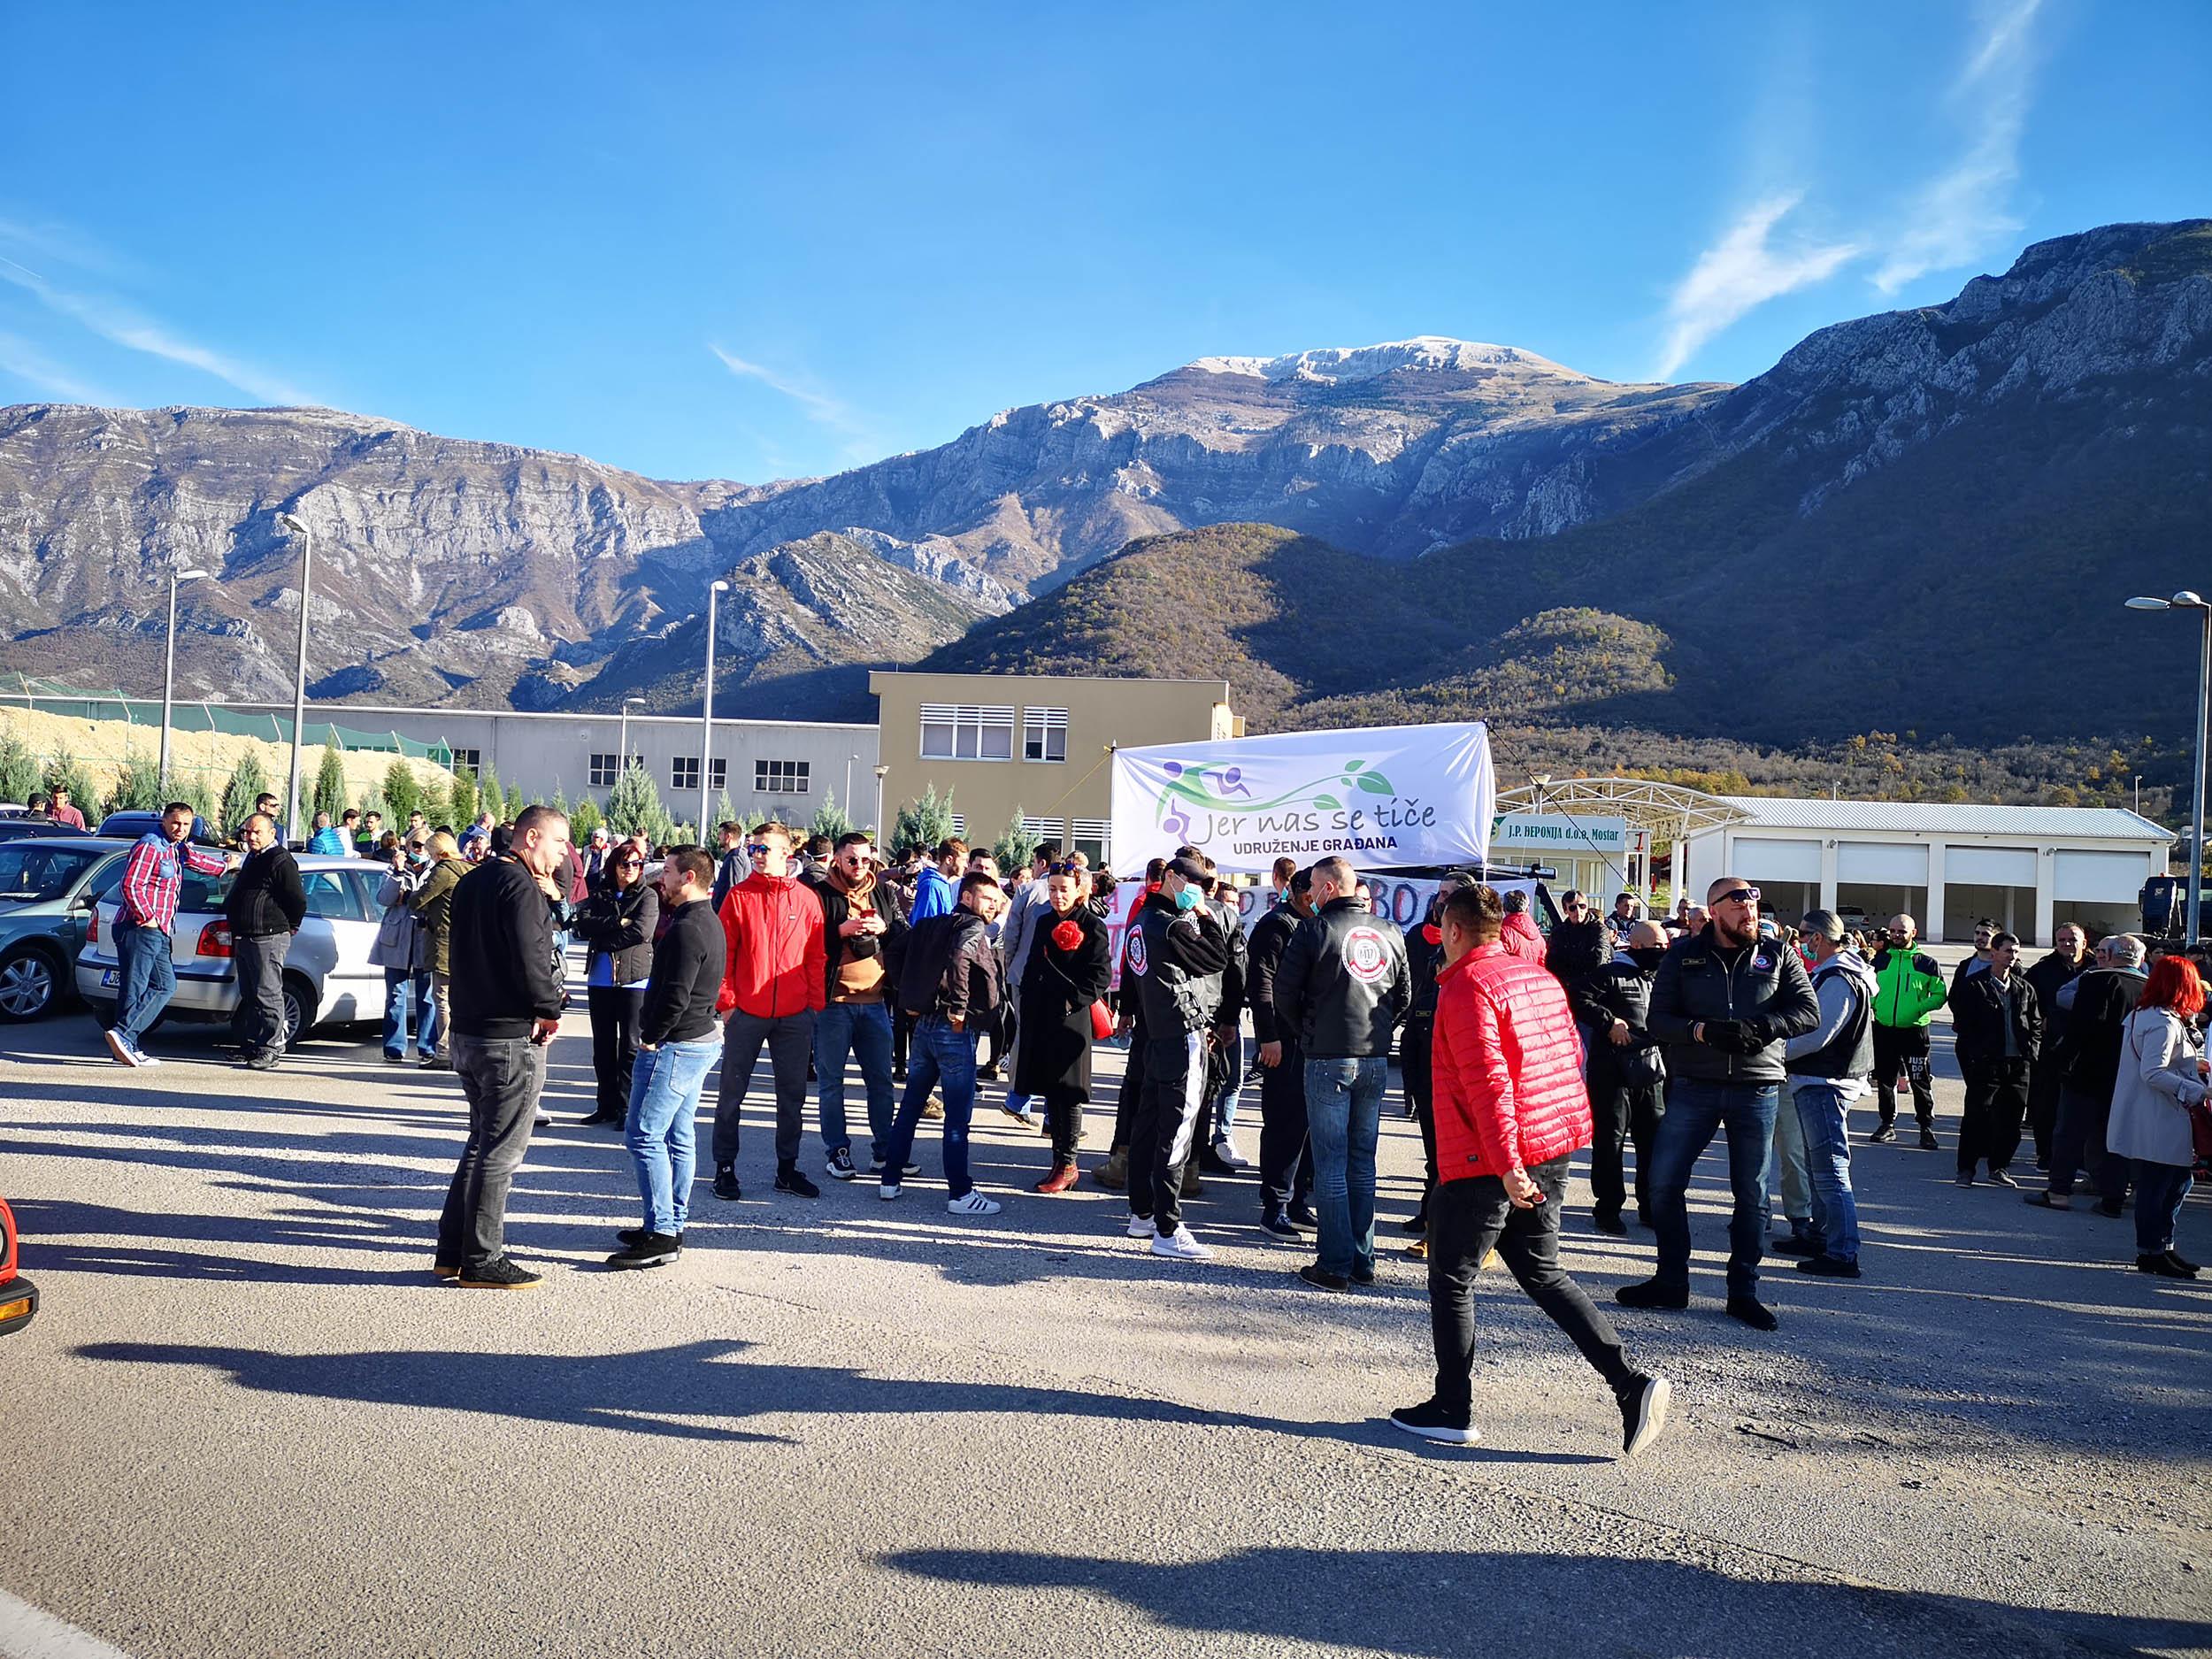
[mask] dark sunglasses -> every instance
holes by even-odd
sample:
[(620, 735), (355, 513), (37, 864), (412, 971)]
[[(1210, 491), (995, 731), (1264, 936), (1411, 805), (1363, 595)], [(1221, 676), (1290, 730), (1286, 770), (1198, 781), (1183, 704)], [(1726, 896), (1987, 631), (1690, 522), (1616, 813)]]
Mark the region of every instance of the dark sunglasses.
[(1049, 877), (1077, 877), (1082, 873), (1080, 867), (1071, 863), (1062, 862), (1048, 864), (1046, 874)]
[(641, 857), (632, 856), (616, 860), (614, 865), (618, 868), (642, 868), (645, 862)]
[(767, 844), (754, 843), (747, 846), (746, 850), (750, 856), (765, 856), (772, 849)]
[(1717, 896), (1712, 902), (1739, 902), (1747, 904), (1755, 904), (1761, 897), (1760, 889), (1755, 887), (1744, 887), (1731, 890)]

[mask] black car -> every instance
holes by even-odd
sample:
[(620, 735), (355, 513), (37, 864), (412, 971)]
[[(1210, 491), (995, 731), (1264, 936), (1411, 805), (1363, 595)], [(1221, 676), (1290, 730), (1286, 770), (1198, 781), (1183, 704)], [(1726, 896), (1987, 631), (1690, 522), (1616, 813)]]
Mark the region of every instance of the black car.
[[(134, 841), (148, 833), (162, 832), (162, 816), (158, 811), (133, 810), (111, 813), (101, 823), (96, 833), (101, 836)], [(196, 844), (216, 845), (216, 838), (205, 820), (196, 814), (188, 840)]]
[(0, 841), (35, 836), (81, 835), (86, 833), (68, 825), (58, 823), (49, 818), (25, 815), (0, 818)]

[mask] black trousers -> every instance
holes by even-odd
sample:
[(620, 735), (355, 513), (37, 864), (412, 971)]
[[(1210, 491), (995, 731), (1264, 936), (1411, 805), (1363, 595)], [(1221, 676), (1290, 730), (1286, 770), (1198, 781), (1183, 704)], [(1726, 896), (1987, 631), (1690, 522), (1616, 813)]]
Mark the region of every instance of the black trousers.
[(2085, 1171), (2108, 1208), (2117, 1208), (2125, 1199), (2131, 1179), (2130, 1160), (2111, 1156), (2104, 1148), (2110, 1108), (2110, 1098), (2062, 1085), (2049, 1166), (2049, 1192), (2054, 1195), (2071, 1195), (2078, 1173)]
[[(2032, 1136), (2037, 1166), (2047, 1168), (2051, 1162), (2061, 1088), (2058, 1066), (2039, 1064), (2032, 1069), (2027, 1103), (2027, 1121)], [(2047, 1032), (2044, 1052), (2048, 1053), (2052, 1042)]]
[(1424, 1214), (1427, 1195), (1436, 1186), (1438, 1172), (1432, 1090), (1432, 1015), (1410, 1018), (1401, 1033), (1399, 1052), (1402, 1087), (1419, 1126), (1425, 1154)]
[(637, 1032), (646, 987), (641, 984), (633, 987), (591, 987), (588, 992), (598, 1114), (626, 1119), (637, 1048)]
[(1179, 1200), (1185, 1166), (1191, 1155), (1206, 1072), (1203, 1056), (1204, 1032), (1187, 1032), (1150, 1039), (1147, 1050), (1147, 1075), (1133, 1125), (1127, 1164), (1129, 1208), (1133, 1216), (1151, 1217), (1162, 1236), (1173, 1233), (1181, 1224)]
[(1590, 1168), (1594, 1214), (1619, 1216), (1628, 1196), (1624, 1172), (1624, 1148), (1632, 1146), (1634, 1156), (1633, 1189), (1637, 1208), (1642, 1213), (1647, 1207), (1647, 1169), (1651, 1141), (1663, 1111), (1659, 1085), (1629, 1085), (1616, 1074), (1594, 1068), (1589, 1085), (1594, 1125)]
[(1052, 1145), (1055, 1166), (1074, 1163), (1080, 1141), (1086, 1091), (1075, 1087), (1055, 1084), (1047, 1087), (1041, 1095)]
[(1932, 1089), (1929, 1059), (1930, 1041), (1927, 1027), (1891, 1028), (1878, 1024), (1872, 1028), (1876, 1086), (1880, 1125), (1892, 1127), (1897, 1116), (1896, 1079), (1901, 1065), (1906, 1072), (1918, 1123), (1924, 1130), (1932, 1128), (1933, 1111)]
[(1147, 1033), (1141, 1018), (1132, 1026), (1126, 1061), (1118, 1098), (1115, 1126), (1110, 1150), (1124, 1150), (1130, 1146), (1139, 1104), (1141, 1099), (1146, 1078)]
[(1312, 1162), (1308, 1147), (1307, 1104), (1304, 1089), (1304, 1056), (1296, 1040), (1284, 1040), (1280, 1062), (1273, 1067), (1259, 1067), (1262, 1126), (1258, 1155), (1264, 1212), (1274, 1215), (1292, 1204), (1305, 1204), (1312, 1187)]
[(1463, 1414), (1471, 1410), (1471, 1374), (1475, 1339), (1473, 1291), (1481, 1262), (1494, 1246), (1522, 1289), (1571, 1340), (1619, 1396), (1637, 1380), (1612, 1324), (1559, 1264), (1559, 1226), (1570, 1158), (1565, 1155), (1527, 1169), (1545, 1200), (1527, 1210), (1513, 1209), (1501, 1179), (1494, 1176), (1465, 1178), (1440, 1185), (1430, 1201), (1428, 1270), (1433, 1342), (1437, 1363), (1436, 1401), (1446, 1410)]
[(902, 1079), (907, 1071), (910, 1039), (914, 1024), (914, 1018), (902, 1010), (894, 1008), (892, 1017), (893, 1055), (895, 1075)]
[(2006, 1170), (2019, 1150), (2023, 1121), (2027, 1104), (2031, 1067), (2024, 1059), (1977, 1064), (1965, 1071), (1965, 1098), (1957, 1152), (1957, 1168), (1961, 1173), (1971, 1173), (1978, 1161), (1985, 1159), (1992, 1172)]

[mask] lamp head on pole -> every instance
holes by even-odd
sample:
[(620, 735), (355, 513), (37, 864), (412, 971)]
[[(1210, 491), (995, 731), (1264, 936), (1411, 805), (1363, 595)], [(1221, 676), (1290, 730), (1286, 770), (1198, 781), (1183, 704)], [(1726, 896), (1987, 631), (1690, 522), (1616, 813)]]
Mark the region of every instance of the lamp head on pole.
[(197, 568), (172, 570), (172, 581), (177, 582), (206, 578), (211, 573)]
[(275, 523), (280, 528), (289, 533), (303, 535), (310, 534), (308, 526), (296, 515), (287, 512), (279, 512), (275, 518)]
[(719, 594), (727, 592), (731, 590), (731, 583), (726, 580), (718, 580), (711, 584), (710, 592), (714, 594)]

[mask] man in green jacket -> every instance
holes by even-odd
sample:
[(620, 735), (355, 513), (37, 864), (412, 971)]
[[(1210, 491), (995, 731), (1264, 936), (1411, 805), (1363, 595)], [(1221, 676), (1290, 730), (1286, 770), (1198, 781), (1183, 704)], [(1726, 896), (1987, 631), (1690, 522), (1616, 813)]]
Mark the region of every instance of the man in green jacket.
[(1936, 1150), (1928, 1026), (1933, 1012), (1947, 1002), (1947, 990), (1938, 963), (1916, 947), (1916, 923), (1911, 916), (1900, 914), (1889, 921), (1887, 946), (1877, 954), (1872, 965), (1878, 987), (1873, 1012), (1873, 1043), (1879, 1125), (1868, 1139), (1874, 1143), (1895, 1141), (1896, 1080), (1901, 1063), (1908, 1078), (1916, 1109), (1922, 1149)]

